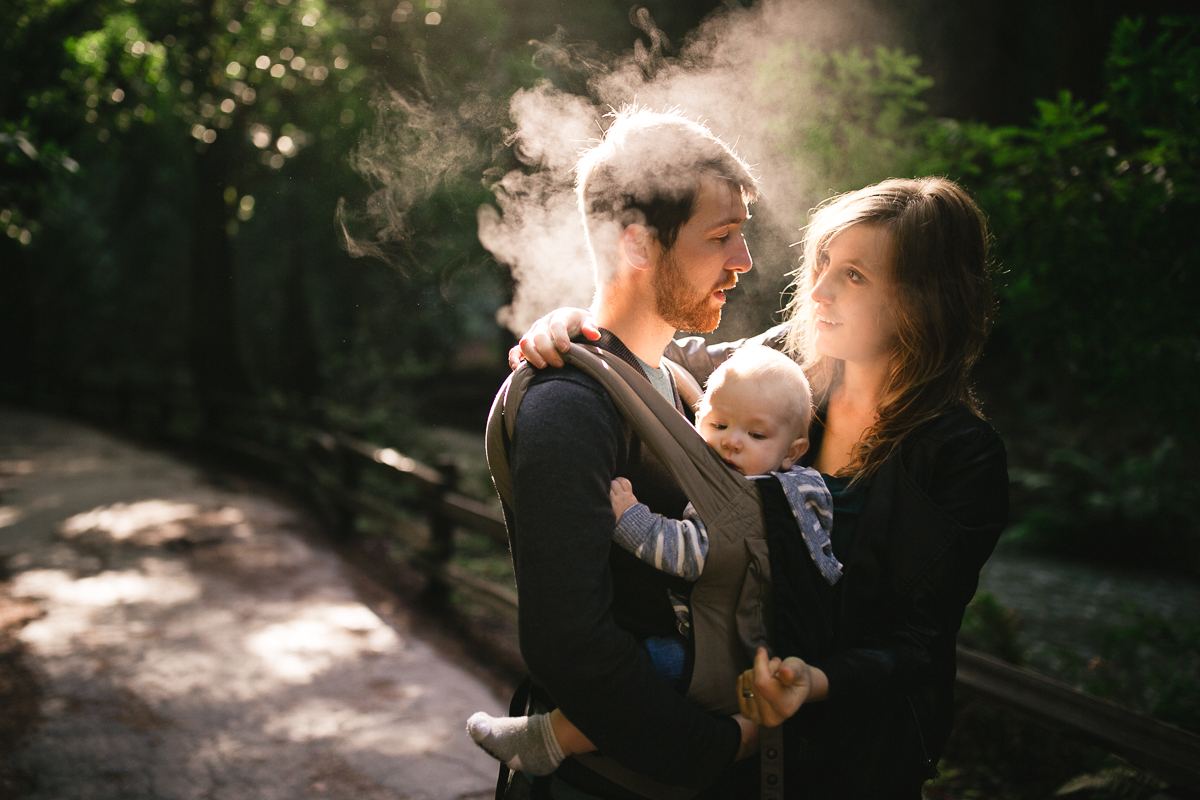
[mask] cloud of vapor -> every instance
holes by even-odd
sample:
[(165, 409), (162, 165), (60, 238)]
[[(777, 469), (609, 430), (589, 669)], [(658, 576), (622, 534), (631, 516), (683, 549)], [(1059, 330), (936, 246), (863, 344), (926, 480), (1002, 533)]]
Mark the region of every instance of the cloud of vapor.
[(796, 259), (785, 247), (798, 239), (809, 210), (828, 195), (828, 188), (818, 185), (819, 172), (798, 161), (789, 148), (789, 131), (781, 122), (781, 107), (794, 119), (818, 101), (804, 83), (776, 65), (789, 63), (787, 54), (799, 46), (826, 50), (872, 39), (890, 23), (865, 4), (834, 4), (812, 0), (766, 0), (750, 10), (723, 11), (709, 18), (672, 54), (663, 53), (668, 44), (643, 9), (630, 18), (649, 35), (650, 48), (638, 41), (630, 52), (603, 60), (593, 47), (552, 40), (544, 45), (538, 59), (586, 86), (586, 93), (568, 94), (547, 83), (517, 93), (509, 104), (514, 152), (526, 168), (508, 173), (495, 187), (498, 210), (488, 205), (479, 210), (479, 237), (484, 246), (513, 270), (516, 288), (512, 305), (501, 310), (497, 319), (518, 334), (545, 311), (564, 305), (588, 305), (594, 290), (592, 268), (573, 191), (573, 168), (581, 152), (598, 141), (608, 110), (630, 104), (661, 111), (677, 108), (685, 117), (704, 123), (753, 167), (762, 189), (747, 236), (757, 264), (744, 283), (759, 288), (734, 295), (719, 336), (745, 333), (727, 320), (752, 304), (756, 321), (779, 307), (779, 291)]
[(408, 240), (412, 232), (408, 220), (410, 211), (442, 187), (483, 169), (487, 161), (478, 143), (478, 129), (499, 123), (490, 104), (480, 99), (469, 101), (454, 109), (436, 106), (424, 99), (389, 90), (373, 98), (376, 120), (373, 130), (363, 136), (350, 157), (351, 165), (371, 184), (372, 190), (363, 209), (349, 209), (344, 199), (338, 202), (337, 219), (346, 249), (354, 257), (371, 256), (396, 265), (399, 245)]
[[(535, 90), (520, 90), (511, 100), (510, 111), (518, 126), (515, 136), (516, 156), (537, 169), (531, 173), (512, 170), (493, 188), (500, 211), (489, 205), (479, 207), (478, 216), (480, 242), (500, 261), (511, 266), (515, 286), (513, 303), (499, 311), (498, 321), (515, 332), (522, 332), (545, 310), (563, 305), (588, 306), (592, 300), (593, 280), (583, 226), (572, 189), (573, 171), (581, 150), (598, 135), (594, 108), (586, 99), (561, 93), (546, 84)], [(553, 305), (545, 305), (553, 297)]]

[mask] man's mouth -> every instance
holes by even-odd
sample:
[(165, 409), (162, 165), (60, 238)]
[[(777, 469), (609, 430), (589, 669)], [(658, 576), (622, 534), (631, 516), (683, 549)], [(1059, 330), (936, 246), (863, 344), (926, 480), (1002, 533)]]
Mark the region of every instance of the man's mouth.
[(713, 296), (723, 302), (726, 298), (725, 292), (736, 287), (737, 283), (736, 279), (727, 286), (719, 287), (713, 291)]

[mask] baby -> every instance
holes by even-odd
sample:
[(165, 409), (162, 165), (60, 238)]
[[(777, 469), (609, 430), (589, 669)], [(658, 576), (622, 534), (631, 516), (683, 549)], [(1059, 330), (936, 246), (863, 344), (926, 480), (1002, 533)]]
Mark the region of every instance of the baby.
[[(811, 417), (811, 393), (802, 369), (791, 359), (769, 348), (755, 345), (738, 349), (711, 376), (697, 408), (697, 428), (704, 441), (731, 467), (747, 477), (774, 473), (780, 480), (815, 563), (831, 584), (839, 578), (841, 566), (832, 556), (827, 535), (832, 522), (832, 500), (818, 472), (794, 465), (808, 448), (808, 429)], [(619, 477), (611, 482), (610, 497), (617, 522), (613, 539), (620, 546), (661, 571), (695, 582), (703, 571), (709, 545), (705, 526), (689, 503), (681, 520), (664, 518), (637, 501), (630, 481)], [(594, 751), (596, 746), (557, 709), (543, 715), (496, 718), (479, 711), (468, 719), (467, 731), (478, 745), (514, 770), (536, 775), (550, 775), (567, 756)], [(679, 636), (645, 638), (642, 644), (658, 673), (677, 687), (682, 675), (691, 623), (687, 597), (670, 592), (677, 617)]]

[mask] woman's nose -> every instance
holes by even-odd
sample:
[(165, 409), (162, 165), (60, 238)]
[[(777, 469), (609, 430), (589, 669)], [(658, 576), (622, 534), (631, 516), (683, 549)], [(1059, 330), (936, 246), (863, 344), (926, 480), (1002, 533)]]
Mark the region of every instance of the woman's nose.
[(810, 298), (817, 303), (829, 303), (832, 299), (832, 295), (828, 279), (831, 271), (827, 269), (818, 276), (810, 293)]

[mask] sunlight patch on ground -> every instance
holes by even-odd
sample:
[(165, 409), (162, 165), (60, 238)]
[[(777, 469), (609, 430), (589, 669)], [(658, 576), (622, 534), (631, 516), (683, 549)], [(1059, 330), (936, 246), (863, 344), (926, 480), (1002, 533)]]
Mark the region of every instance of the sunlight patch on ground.
[(297, 684), (307, 683), (339, 662), (366, 654), (387, 652), (401, 645), (399, 637), (372, 612), (360, 603), (314, 605), (306, 608), (295, 619), (271, 625), (250, 636), (246, 643), (247, 649), (259, 656), (267, 667), (284, 681)]
[(99, 530), (109, 534), (115, 540), (125, 539), (142, 530), (168, 525), (195, 516), (200, 511), (195, 504), (181, 503), (164, 500), (148, 500), (129, 504), (119, 503), (100, 507), (71, 517), (63, 522), (60, 530), (66, 537), (73, 537), (91, 530)]
[[(459, 733), (442, 720), (418, 719), (404, 719), (402, 713), (390, 712), (365, 713), (360, 709), (327, 697), (309, 700), (273, 718), (265, 727), (268, 733), (296, 742), (335, 737), (353, 750), (370, 751), (389, 756), (419, 755), (439, 750), (450, 737)], [(417, 695), (424, 692), (424, 687), (414, 686)]]
[(419, 755), (440, 750), (451, 736), (462, 735), (459, 727), (451, 728), (442, 718), (393, 722), (385, 727), (380, 725), (344, 731), (342, 740), (355, 749), (374, 751), (386, 756), (404, 756)]
[(316, 697), (308, 700), (274, 718), (266, 725), (265, 730), (272, 735), (285, 736), (289, 741), (298, 742), (341, 735), (344, 727), (353, 726), (362, 713), (358, 709), (327, 697)]
[(18, 638), (39, 653), (52, 656), (68, 656), (74, 651), (76, 642), (92, 628), (92, 616), (95, 609), (72, 607), (57, 609), (38, 620), (33, 621), (20, 631)]
[(120, 604), (147, 603), (158, 605), (173, 605), (193, 600), (200, 596), (200, 586), (185, 567), (175, 562), (152, 557), (142, 558), (139, 570), (108, 571), (86, 578), (74, 579), (67, 570), (47, 569), (31, 570), (20, 574), (13, 580), (13, 594), (19, 597), (46, 598), (60, 604), (87, 607), (102, 607)]
[(27, 625), (20, 633), (21, 640), (43, 652), (62, 655), (72, 651), (80, 637), (94, 639), (89, 645), (109, 643), (129, 637), (127, 629), (114, 640), (95, 624), (95, 614), (102, 609), (127, 604), (149, 604), (162, 607), (190, 602), (200, 596), (201, 588), (190, 573), (178, 563), (148, 556), (141, 560), (139, 569), (106, 572), (76, 580), (67, 569), (36, 569), (21, 573), (12, 580), (13, 597), (48, 600), (51, 606), (46, 616)]
[(100, 531), (115, 540), (135, 539), (141, 545), (154, 545), (183, 537), (191, 530), (199, 528), (229, 528), (236, 537), (245, 538), (253, 533), (252, 527), (245, 522), (245, 515), (240, 509), (227, 506), (215, 511), (201, 512), (196, 504), (157, 499), (130, 503), (120, 503), (99, 507), (71, 517), (62, 523), (60, 530), (66, 538), (73, 538), (92, 531)]
[(52, 465), (51, 470), (59, 474), (76, 475), (81, 473), (99, 471), (112, 465), (106, 459), (96, 456), (86, 456), (82, 457), (70, 458)]
[[(160, 698), (180, 697), (192, 693), (208, 698), (213, 702), (243, 702), (275, 689), (277, 684), (273, 679), (267, 687), (256, 687), (246, 675), (244, 654), (238, 655), (223, 649), (205, 635), (216, 635), (211, 631), (193, 630), (169, 631), (164, 640), (172, 644), (157, 647), (147, 646), (141, 657), (141, 680), (148, 693)], [(171, 634), (188, 638), (188, 646), (172, 646), (176, 639), (170, 638)], [(220, 630), (226, 631), (238, 622), (235, 617), (226, 617)]]

